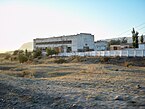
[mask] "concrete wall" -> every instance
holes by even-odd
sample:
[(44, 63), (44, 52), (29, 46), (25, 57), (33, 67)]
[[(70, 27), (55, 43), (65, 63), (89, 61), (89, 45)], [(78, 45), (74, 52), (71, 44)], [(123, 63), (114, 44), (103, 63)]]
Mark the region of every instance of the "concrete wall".
[(145, 44), (139, 44), (139, 49), (145, 49)]
[(67, 53), (60, 53), (59, 56), (102, 56), (107, 57), (112, 56), (116, 57), (114, 56), (127, 57), (145, 57), (145, 50), (133, 49), (130, 49), (126, 50), (119, 50), (105, 51), (95, 51), (85, 52), (81, 52)]

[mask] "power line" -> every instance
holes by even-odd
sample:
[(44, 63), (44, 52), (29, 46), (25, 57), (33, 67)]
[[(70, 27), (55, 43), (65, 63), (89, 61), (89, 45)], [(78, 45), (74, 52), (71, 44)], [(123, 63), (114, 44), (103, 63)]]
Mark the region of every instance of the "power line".
[(140, 25), (135, 27), (136, 28), (137, 28), (145, 24), (145, 22), (141, 24)]
[(139, 29), (137, 30), (143, 30), (141, 29), (145, 28), (145, 26)]
[[(116, 36), (120, 36), (132, 30), (130, 29), (126, 31), (121, 33), (122, 34), (120, 34)], [(137, 28), (145, 24), (145, 22), (135, 27), (136, 28)]]

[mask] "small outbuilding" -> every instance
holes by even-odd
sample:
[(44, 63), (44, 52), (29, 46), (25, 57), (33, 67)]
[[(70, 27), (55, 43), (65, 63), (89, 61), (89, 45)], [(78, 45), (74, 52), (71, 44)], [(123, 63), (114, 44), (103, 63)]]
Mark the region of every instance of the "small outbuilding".
[(128, 48), (130, 48), (130, 46), (128, 45), (110, 45), (110, 50), (120, 50)]

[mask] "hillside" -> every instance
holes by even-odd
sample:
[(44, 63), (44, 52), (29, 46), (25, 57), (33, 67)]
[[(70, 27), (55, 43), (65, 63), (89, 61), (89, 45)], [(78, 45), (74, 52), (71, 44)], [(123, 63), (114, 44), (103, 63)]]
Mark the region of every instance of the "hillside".
[(27, 49), (28, 51), (32, 51), (33, 49), (33, 43), (32, 42), (29, 42), (25, 43), (18, 49), (23, 50)]

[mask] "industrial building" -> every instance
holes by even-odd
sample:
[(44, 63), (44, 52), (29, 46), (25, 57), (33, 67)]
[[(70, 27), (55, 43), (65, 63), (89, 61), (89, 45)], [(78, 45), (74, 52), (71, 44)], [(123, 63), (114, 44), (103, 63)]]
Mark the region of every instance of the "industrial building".
[(95, 43), (96, 51), (104, 51), (108, 49), (109, 47), (109, 43), (106, 41), (100, 40), (95, 42), (93, 43)]
[(73, 35), (61, 36), (57, 37), (43, 38), (37, 38), (33, 40), (33, 46), (34, 48), (32, 49), (36, 50), (38, 48), (43, 49), (41, 50), (46, 51), (46, 48), (52, 48), (58, 51), (59, 52), (78, 52), (93, 51), (95, 50), (94, 39), (94, 35), (87, 33), (81, 33), (79, 34)]

